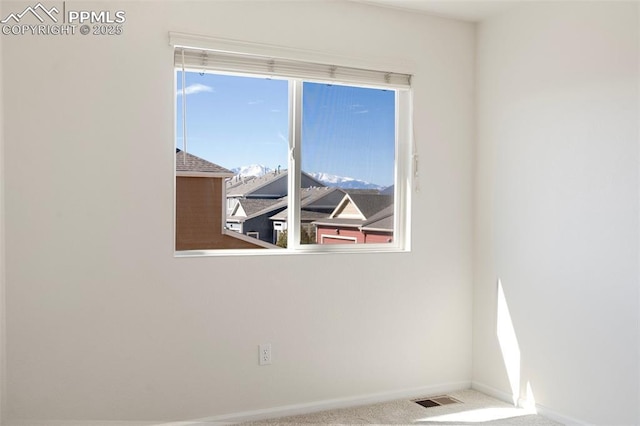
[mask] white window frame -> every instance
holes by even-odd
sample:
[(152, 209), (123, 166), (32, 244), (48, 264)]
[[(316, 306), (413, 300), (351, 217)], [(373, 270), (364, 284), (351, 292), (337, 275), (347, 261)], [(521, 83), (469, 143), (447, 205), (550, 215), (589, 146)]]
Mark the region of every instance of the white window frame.
[[(301, 150), (298, 144), (301, 139), (302, 101), (302, 87), (304, 82), (328, 82), (338, 85), (381, 88), (386, 85), (360, 84), (347, 78), (299, 78), (275, 75), (270, 77), (289, 80), (289, 160), (288, 169), (296, 172), (288, 174), (289, 196), (287, 225), (288, 239), (287, 249), (216, 249), (175, 251), (175, 257), (234, 255), (269, 255), (311, 253), (407, 252), (411, 250), (411, 198), (414, 181), (417, 177), (417, 157), (414, 146), (413, 129), (412, 91), (410, 87), (402, 88), (389, 84), (396, 94), (395, 101), (396, 120), (394, 200), (394, 234), (392, 243), (352, 244), (342, 245), (300, 244), (300, 179)], [(397, 60), (380, 62), (367, 61), (346, 56), (330, 55), (324, 53), (256, 43), (170, 32), (169, 43), (174, 49), (174, 58), (178, 49), (200, 50), (204, 52), (259, 56), (320, 64), (338, 64), (342, 66), (374, 70), (387, 69), (391, 72), (411, 75), (412, 66)], [(207, 70), (220, 74), (243, 75), (252, 77), (269, 75), (251, 70), (241, 71), (216, 70), (214, 65), (207, 64)], [(196, 66), (184, 67), (185, 71), (203, 71)], [(175, 76), (178, 68), (174, 64)]]
[(329, 235), (324, 234), (320, 237), (323, 242), (326, 238), (327, 239), (341, 240), (353, 242), (353, 245), (358, 245), (357, 239), (356, 237), (352, 237), (336, 235)]

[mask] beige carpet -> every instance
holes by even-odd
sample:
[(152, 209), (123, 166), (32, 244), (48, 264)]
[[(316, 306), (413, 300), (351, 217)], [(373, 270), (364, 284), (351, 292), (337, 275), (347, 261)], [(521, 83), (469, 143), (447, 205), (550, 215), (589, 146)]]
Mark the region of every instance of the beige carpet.
[(243, 425), (282, 425), (289, 426), (297, 424), (310, 425), (364, 424), (393, 425), (403, 424), (408, 425), (506, 425), (541, 426), (559, 425), (559, 423), (490, 397), (474, 390), (462, 390), (446, 394), (460, 401), (460, 403), (427, 408), (421, 406), (409, 400), (400, 400), (366, 406), (345, 409), (341, 409), (255, 422), (243, 423)]

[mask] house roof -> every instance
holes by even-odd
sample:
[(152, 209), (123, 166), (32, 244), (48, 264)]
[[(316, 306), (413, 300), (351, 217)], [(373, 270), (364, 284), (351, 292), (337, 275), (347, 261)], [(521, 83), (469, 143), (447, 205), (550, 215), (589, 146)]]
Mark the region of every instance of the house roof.
[(389, 206), (372, 216), (362, 224), (361, 229), (367, 231), (388, 231), (392, 232), (394, 228), (394, 205), (389, 205)]
[(287, 204), (285, 198), (275, 199), (263, 199), (257, 198), (255, 199), (240, 199), (238, 204), (234, 209), (233, 213), (237, 212), (239, 208), (243, 209), (246, 216), (240, 216), (236, 214), (227, 217), (227, 221), (234, 222), (243, 222), (252, 218), (263, 215), (281, 208), (285, 208)]
[(227, 182), (227, 196), (240, 197), (250, 194), (271, 183), (281, 179), (287, 179), (288, 174), (288, 170), (281, 170), (280, 172), (274, 171), (259, 177), (244, 177), (237, 176)]
[(389, 206), (393, 204), (393, 196), (389, 195), (373, 194), (348, 194), (348, 195), (365, 217), (369, 218)]
[(363, 217), (362, 216), (363, 221), (368, 219), (385, 208), (393, 204), (394, 197), (390, 195), (386, 195), (366, 193), (347, 193), (331, 215), (333, 217), (337, 214), (340, 208), (345, 206), (347, 203), (352, 202)]
[(240, 207), (243, 209), (247, 217), (254, 215), (256, 213), (271, 207), (279, 203), (279, 199), (241, 199), (236, 210)]
[(379, 189), (375, 189), (353, 188), (351, 189), (343, 189), (343, 191), (349, 194), (371, 194), (378, 195), (382, 193)]
[(387, 195), (393, 195), (395, 190), (395, 185), (392, 185), (380, 191), (380, 194)]
[[(301, 201), (301, 207), (304, 207), (317, 202), (317, 201), (321, 200), (331, 194), (338, 192), (344, 194), (344, 190), (336, 187), (330, 187), (323, 186), (317, 187), (302, 188), (300, 193)], [(328, 208), (336, 207), (332, 206)]]
[(233, 172), (221, 166), (176, 148), (176, 174), (180, 176), (195, 175), (200, 175), (204, 176), (209, 175), (213, 177), (233, 177)]
[[(288, 176), (288, 170), (273, 171), (259, 177), (246, 177), (244, 178), (237, 176), (227, 182), (227, 197), (245, 197), (260, 190), (262, 188), (270, 184), (282, 179), (286, 180)], [(312, 183), (313, 187), (323, 187), (326, 185), (304, 172), (301, 172), (304, 178)], [(286, 192), (283, 194), (269, 194), (276, 196), (281, 196), (286, 194)]]
[[(334, 210), (329, 218), (316, 220), (314, 223), (318, 225), (332, 226), (359, 227), (385, 219), (389, 211), (393, 215), (393, 196), (377, 194), (363, 193), (347, 193), (343, 199)], [(353, 203), (359, 212), (362, 214), (363, 218), (345, 217), (334, 217), (349, 202)]]
[[(302, 208), (300, 212), (300, 219), (303, 221), (312, 221), (321, 219), (328, 218), (330, 213), (307, 210)], [(270, 217), (271, 220), (286, 221), (288, 218), (288, 209), (286, 209)]]
[[(308, 188), (302, 188), (300, 193), (301, 219), (304, 220), (312, 220), (329, 217), (330, 213), (320, 212), (309, 210), (305, 210), (304, 208), (320, 200), (329, 195), (337, 192), (344, 193), (344, 191), (336, 187), (312, 187)], [(272, 220), (287, 220), (288, 216), (288, 208), (271, 217)], [(327, 208), (332, 208), (336, 206), (328, 205)], [(283, 200), (287, 200), (289, 197), (283, 197)]]

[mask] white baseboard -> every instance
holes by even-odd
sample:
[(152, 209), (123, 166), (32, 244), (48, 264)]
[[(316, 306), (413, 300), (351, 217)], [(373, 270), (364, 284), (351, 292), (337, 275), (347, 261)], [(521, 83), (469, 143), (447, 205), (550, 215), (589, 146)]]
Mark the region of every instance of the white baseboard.
[(513, 404), (513, 399), (512, 395), (507, 392), (502, 391), (479, 382), (472, 381), (471, 388), (487, 395), (508, 403)]
[[(562, 414), (537, 403), (535, 405), (535, 409), (537, 413), (547, 418), (568, 426), (582, 426), (590, 424), (588, 423)], [(508, 393), (479, 382), (473, 381), (471, 384), (471, 388), (490, 396), (508, 403), (513, 404), (513, 399), (512, 395)], [(527, 401), (523, 398), (518, 398), (518, 406), (523, 407), (527, 406)]]
[(83, 421), (79, 420), (14, 420), (6, 422), (3, 426), (202, 426), (223, 425), (227, 425), (232, 423), (220, 422), (200, 422), (194, 421), (174, 422), (152, 421), (95, 421), (87, 420)]
[(90, 421), (68, 420), (11, 420), (4, 424), (4, 426), (154, 426), (159, 424), (158, 422), (140, 421)]
[(250, 411), (213, 417), (199, 420), (203, 424), (211, 425), (216, 424), (230, 424), (239, 422), (263, 420), (271, 418), (311, 413), (315, 412), (373, 404), (400, 399), (411, 399), (430, 396), (470, 388), (471, 381), (462, 381), (452, 383), (386, 392), (311, 402)]
[(10, 421), (5, 426), (152, 426), (210, 426), (229, 425), (240, 422), (262, 420), (279, 417), (311, 413), (315, 412), (366, 405), (401, 399), (412, 399), (431, 396), (471, 388), (471, 381), (462, 381), (431, 386), (377, 393), (318, 401), (228, 414), (199, 419), (170, 422), (144, 422), (108, 421), (48, 421), (44, 420), (34, 421)]

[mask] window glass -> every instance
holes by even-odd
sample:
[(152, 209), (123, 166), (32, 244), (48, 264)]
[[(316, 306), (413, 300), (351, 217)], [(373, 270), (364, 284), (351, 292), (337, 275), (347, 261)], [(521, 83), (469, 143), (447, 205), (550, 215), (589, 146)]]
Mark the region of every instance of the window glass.
[(393, 215), (394, 211), (395, 143), (395, 91), (330, 84), (305, 82), (303, 86), (302, 133), (302, 171), (319, 181), (323, 187), (301, 192), (301, 222), (300, 243), (345, 244), (389, 243), (393, 241), (394, 225)]
[[(286, 208), (288, 145), (288, 81), (282, 80), (186, 71), (184, 92), (182, 88), (182, 71), (177, 71), (176, 113), (176, 250), (230, 249), (263, 248), (276, 247), (277, 235), (269, 218)], [(184, 142), (183, 114), (186, 102), (186, 146)], [(251, 236), (249, 240), (241, 236)]]

